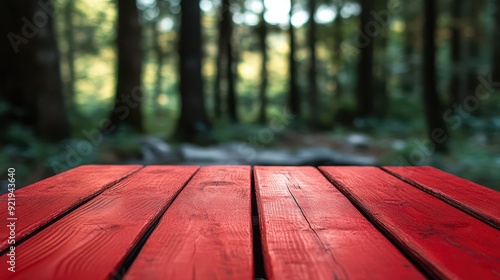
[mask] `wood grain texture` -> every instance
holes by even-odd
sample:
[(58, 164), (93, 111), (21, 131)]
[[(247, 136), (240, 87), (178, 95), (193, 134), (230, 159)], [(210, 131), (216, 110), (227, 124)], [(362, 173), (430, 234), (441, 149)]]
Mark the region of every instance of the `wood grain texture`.
[(125, 279), (236, 279), (253, 279), (252, 229), (251, 220), (251, 181), (250, 166), (209, 166), (201, 169), (193, 178), (178, 196), (167, 211), (143, 247), (140, 253), (125, 276)]
[[(115, 274), (123, 261), (154, 221), (168, 206), (173, 198), (199, 167), (150, 166), (143, 169), (108, 189), (87, 203), (65, 216), (23, 243), (16, 247), (17, 270), (14, 274), (6, 269), (0, 270), (0, 279), (35, 279), (39, 280), (48, 279), (54, 280), (63, 279), (108, 279)], [(0, 262), (5, 264), (7, 259), (6, 255), (0, 257)], [(89, 180), (97, 175), (91, 173), (87, 175)]]
[(431, 195), (402, 181), (395, 177), (375, 167), (320, 167), (326, 176), (380, 228), (432, 277), (455, 279), (500, 279), (500, 234), (498, 230), (474, 218)]
[(255, 167), (254, 171), (263, 248), (267, 279), (400, 279), (424, 279), (423, 275), (355, 208), (347, 198), (343, 195), (314, 167)]
[(384, 167), (385, 170), (397, 177), (427, 192), (469, 214), (493, 226), (500, 230), (500, 192), (490, 189), (431, 167)]
[[(96, 195), (104, 190), (142, 167), (138, 165), (108, 166), (87, 165), (72, 169), (15, 191), (16, 199), (16, 204), (15, 217), (17, 218), (16, 225), (16, 241), (19, 241), (28, 235), (47, 224), (88, 199)], [(8, 231), (0, 230), (0, 252), (8, 247)], [(0, 220), (6, 222), (8, 215), (5, 207), (0, 210)], [(7, 193), (0, 197), (0, 205), (7, 205)]]

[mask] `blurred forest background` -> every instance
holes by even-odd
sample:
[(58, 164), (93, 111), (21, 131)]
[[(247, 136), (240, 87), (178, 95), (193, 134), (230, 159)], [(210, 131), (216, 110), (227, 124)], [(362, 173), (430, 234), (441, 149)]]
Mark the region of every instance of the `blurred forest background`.
[(0, 5), (0, 113), (1, 175), (10, 167), (16, 167), (19, 182), (27, 184), (81, 164), (102, 163), (182, 164), (312, 164), (431, 165), (492, 188), (500, 188), (500, 0), (421, 0), (136, 0), (103, 1), (95, 0), (4, 0)]

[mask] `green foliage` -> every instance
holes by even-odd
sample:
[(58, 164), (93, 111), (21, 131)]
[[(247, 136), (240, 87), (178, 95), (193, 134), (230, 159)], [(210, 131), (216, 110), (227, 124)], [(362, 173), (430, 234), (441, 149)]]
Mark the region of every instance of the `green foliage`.
[(6, 132), (6, 141), (8, 144), (3, 146), (2, 150), (0, 153), (0, 165), (3, 171), (10, 167), (15, 167), (18, 178), (19, 186), (21, 186), (39, 179), (39, 176), (45, 174), (53, 174), (50, 171), (50, 158), (54, 155), (59, 153), (62, 151), (62, 147), (42, 141), (36, 137), (32, 130), (26, 127), (19, 125), (11, 125)]

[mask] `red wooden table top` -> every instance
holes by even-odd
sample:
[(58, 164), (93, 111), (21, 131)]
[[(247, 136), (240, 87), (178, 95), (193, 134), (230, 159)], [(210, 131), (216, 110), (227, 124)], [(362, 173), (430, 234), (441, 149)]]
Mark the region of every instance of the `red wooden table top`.
[[(430, 167), (262, 167), (238, 166), (81, 166), (15, 191), (15, 220), (7, 212), (7, 194), (0, 196), (0, 279), (255, 279), (414, 279), (437, 278), (464, 279), (500, 279), (500, 193)], [(15, 222), (15, 249), (11, 248), (7, 225)], [(8, 270), (13, 250), (15, 254), (15, 272)]]

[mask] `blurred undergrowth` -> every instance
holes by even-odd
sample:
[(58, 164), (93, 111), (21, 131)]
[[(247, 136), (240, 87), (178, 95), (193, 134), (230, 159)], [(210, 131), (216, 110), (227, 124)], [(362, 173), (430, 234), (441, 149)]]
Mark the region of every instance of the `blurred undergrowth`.
[[(300, 137), (314, 137), (320, 135), (332, 143), (349, 143), (348, 139), (352, 134), (363, 135), (368, 139), (365, 147), (355, 153), (375, 156), (381, 165), (401, 165), (400, 158), (408, 159), (413, 151), (419, 150), (418, 141), (425, 141), (425, 130), (420, 108), (412, 95), (395, 95), (390, 100), (389, 111), (384, 118), (357, 119), (350, 125), (332, 122), (332, 129), (324, 131), (309, 131), (307, 126), (299, 122), (291, 123), (272, 137), (272, 141), (258, 142), (259, 148), (272, 147), (295, 147), (302, 145)], [(500, 99), (494, 95), (489, 103), (482, 106), (480, 111), (465, 119), (458, 129), (450, 129), (450, 151), (448, 155), (431, 154), (424, 163), (468, 179), (491, 188), (500, 190), (500, 120), (495, 109)], [(97, 128), (99, 121), (106, 117), (102, 112), (102, 106), (88, 106), (86, 111), (72, 117), (74, 125), (73, 138), (54, 144), (44, 142), (37, 138), (30, 129), (19, 125), (12, 125), (6, 133), (9, 144), (3, 146), (0, 156), (0, 165), (4, 171), (9, 167), (15, 167), (21, 185), (29, 184), (73, 166), (67, 162), (68, 155), (77, 150), (82, 141), (88, 141), (83, 131), (91, 131)], [(90, 151), (80, 158), (79, 164), (94, 164), (103, 163), (107, 164), (136, 163), (141, 161), (140, 135), (135, 135), (127, 130), (111, 135), (103, 134), (102, 142), (97, 145), (92, 145)], [(225, 121), (214, 123), (209, 141), (213, 145), (232, 141), (249, 143), (249, 139), (256, 136), (261, 130), (270, 127), (254, 123), (255, 114), (242, 117), (244, 124), (231, 124)], [(146, 127), (148, 135), (154, 135), (174, 146), (179, 143), (169, 137), (175, 128), (178, 113), (173, 108), (163, 107), (159, 113), (146, 106)], [(350, 107), (349, 101), (342, 101), (339, 105), (338, 111)], [(279, 106), (272, 104), (269, 112), (276, 112), (280, 110)], [(326, 114), (323, 119), (328, 119)]]

